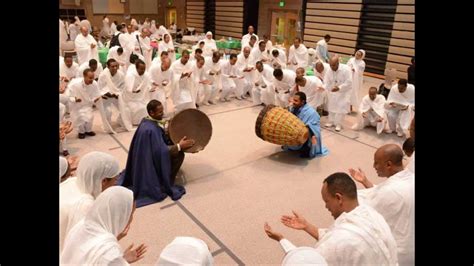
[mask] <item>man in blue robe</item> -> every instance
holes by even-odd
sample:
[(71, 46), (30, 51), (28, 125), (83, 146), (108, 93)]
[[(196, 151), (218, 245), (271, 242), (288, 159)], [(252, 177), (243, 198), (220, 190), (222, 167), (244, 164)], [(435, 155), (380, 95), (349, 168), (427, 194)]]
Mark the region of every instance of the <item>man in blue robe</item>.
[(282, 147), (285, 150), (289, 150), (300, 151), (300, 157), (305, 158), (314, 158), (314, 157), (327, 155), (329, 152), (327, 148), (322, 145), (322, 141), (320, 129), (320, 118), (319, 114), (315, 110), (315, 109), (306, 103), (306, 94), (300, 91), (295, 93), (293, 97), (293, 105), (289, 110), (296, 116), (308, 127), (309, 131), (309, 135), (308, 139), (304, 144), (295, 146), (290, 146), (286, 145)]
[(188, 139), (184, 137), (175, 145), (173, 144), (163, 129), (164, 124), (163, 117), (163, 107), (162, 103), (156, 100), (152, 100), (147, 104), (147, 109), (149, 116), (143, 118), (133, 137), (130, 147), (125, 171), (121, 174), (117, 184), (133, 190), (137, 208), (164, 200), (168, 195), (174, 200), (179, 200), (185, 192), (184, 187), (174, 184), (177, 173), (184, 159), (184, 151), (194, 145), (194, 140)]

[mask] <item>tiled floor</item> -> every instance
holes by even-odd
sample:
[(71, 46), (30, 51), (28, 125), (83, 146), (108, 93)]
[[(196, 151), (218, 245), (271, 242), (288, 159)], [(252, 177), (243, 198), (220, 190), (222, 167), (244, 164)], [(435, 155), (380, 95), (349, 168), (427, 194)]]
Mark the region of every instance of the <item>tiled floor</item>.
[[(328, 156), (311, 160), (303, 160), (294, 154), (282, 152), (279, 146), (262, 141), (255, 134), (254, 130), (256, 118), (262, 107), (253, 105), (249, 100), (239, 101), (235, 100), (211, 106), (204, 106), (200, 109), (208, 114), (213, 126), (213, 136), (205, 150), (195, 154), (187, 154), (182, 169), (186, 176), (186, 195), (178, 202), (174, 202), (168, 198), (162, 202), (137, 209), (132, 226), (127, 237), (120, 242), (125, 247), (131, 243), (149, 245), (146, 257), (137, 264), (155, 264), (162, 249), (176, 236), (194, 236), (202, 239), (208, 244), (217, 264), (280, 264), (283, 253), (278, 243), (268, 238), (262, 229), (265, 221), (296, 245), (314, 245), (314, 240), (303, 232), (288, 229), (279, 222), (280, 216), (295, 210), (300, 212), (311, 222), (320, 227), (330, 226), (333, 219), (325, 208), (320, 193), (322, 182), (329, 174), (339, 171), (346, 171), (351, 167), (361, 167), (375, 184), (383, 180), (377, 177), (372, 165), (374, 152), (378, 146), (388, 143), (402, 144), (403, 140), (394, 134), (376, 135), (374, 128), (367, 128), (359, 132), (351, 131), (350, 127), (356, 120), (356, 115), (346, 116), (345, 127), (340, 133), (330, 130), (322, 129), (322, 142), (331, 151)], [(78, 140), (74, 131), (69, 135), (68, 143), (70, 154), (79, 155), (95, 150), (111, 153), (119, 159), (121, 167), (125, 167), (128, 147), (134, 132), (126, 132), (113, 135), (102, 133), (100, 117), (96, 114), (94, 123), (95, 137)], [(367, 77), (360, 95), (366, 95), (370, 86), (377, 86), (383, 81)], [(322, 125), (326, 122), (327, 117), (322, 117)]]

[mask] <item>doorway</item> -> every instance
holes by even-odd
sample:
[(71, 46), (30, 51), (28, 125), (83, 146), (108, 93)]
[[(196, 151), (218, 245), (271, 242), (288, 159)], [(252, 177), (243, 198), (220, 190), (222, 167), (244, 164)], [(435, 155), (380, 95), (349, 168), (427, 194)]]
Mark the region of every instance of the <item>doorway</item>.
[(174, 22), (176, 26), (177, 24), (177, 13), (176, 8), (167, 8), (166, 22), (166, 26), (168, 29), (172, 22)]
[(297, 12), (281, 11), (272, 11), (271, 34), (271, 40), (273, 44), (279, 44), (284, 46), (288, 52), (289, 47), (293, 44), (294, 38), (297, 37), (297, 28), (298, 16)]

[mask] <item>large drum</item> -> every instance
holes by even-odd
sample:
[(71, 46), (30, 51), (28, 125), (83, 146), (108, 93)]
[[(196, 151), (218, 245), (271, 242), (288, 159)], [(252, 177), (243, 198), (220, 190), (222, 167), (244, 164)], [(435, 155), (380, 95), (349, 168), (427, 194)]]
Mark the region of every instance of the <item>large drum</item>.
[(185, 109), (177, 114), (170, 120), (168, 128), (169, 134), (172, 141), (177, 144), (185, 136), (189, 139), (194, 139), (195, 143), (192, 147), (184, 151), (192, 153), (197, 152), (204, 149), (204, 148), (209, 142), (212, 135), (212, 125), (207, 115), (204, 113), (196, 109)]
[(305, 144), (309, 136), (309, 130), (300, 119), (286, 109), (270, 104), (265, 107), (260, 113), (257, 119), (255, 128), (257, 136), (265, 141), (280, 145), (291, 145), (289, 146)]

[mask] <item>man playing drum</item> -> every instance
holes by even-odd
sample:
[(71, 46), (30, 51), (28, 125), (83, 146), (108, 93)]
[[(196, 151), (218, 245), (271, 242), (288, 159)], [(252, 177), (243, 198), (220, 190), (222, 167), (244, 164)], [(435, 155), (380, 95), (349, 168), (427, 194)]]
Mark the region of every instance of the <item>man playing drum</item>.
[(300, 157), (305, 158), (313, 158), (319, 156), (323, 156), (328, 154), (328, 149), (322, 145), (322, 141), (320, 129), (320, 118), (319, 114), (315, 110), (315, 109), (306, 103), (306, 94), (300, 91), (295, 93), (293, 97), (293, 105), (290, 109), (291, 113), (298, 117), (306, 126), (309, 130), (309, 136), (307, 140), (304, 144), (292, 146), (286, 145), (282, 146), (284, 150), (291, 150), (300, 151)]

